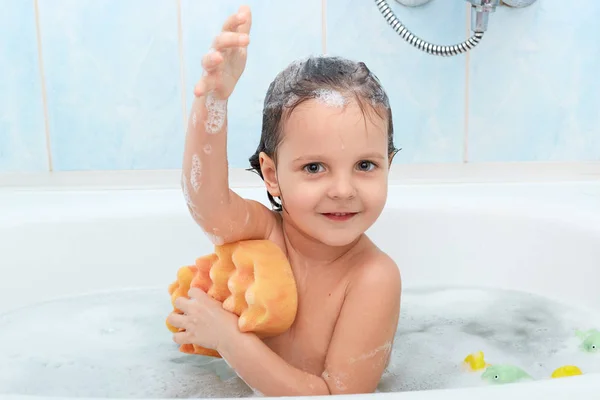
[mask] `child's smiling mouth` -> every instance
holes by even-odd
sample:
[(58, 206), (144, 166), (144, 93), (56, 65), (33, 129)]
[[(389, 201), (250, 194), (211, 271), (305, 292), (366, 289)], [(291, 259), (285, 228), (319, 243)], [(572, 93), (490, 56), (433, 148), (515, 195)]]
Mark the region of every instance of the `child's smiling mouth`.
[(322, 213), (322, 215), (333, 221), (346, 221), (354, 217), (354, 216), (358, 214), (357, 212), (334, 212), (332, 213)]

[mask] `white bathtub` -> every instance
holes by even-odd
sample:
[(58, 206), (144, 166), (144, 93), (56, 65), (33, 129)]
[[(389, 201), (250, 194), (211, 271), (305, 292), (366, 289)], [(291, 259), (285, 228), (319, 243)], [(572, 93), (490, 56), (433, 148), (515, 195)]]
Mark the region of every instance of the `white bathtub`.
[[(600, 168), (595, 165), (585, 173), (565, 174), (557, 182), (551, 174), (532, 175), (524, 182), (522, 171), (508, 179), (463, 168), (452, 176), (441, 172), (391, 180), (387, 207), (380, 220), (370, 231), (375, 242), (395, 259), (402, 271), (404, 287), (464, 285), (522, 290), (600, 311)], [(104, 184), (89, 184), (90, 179), (100, 181), (104, 175), (74, 175), (88, 181), (86, 185), (71, 185), (68, 178), (40, 178), (31, 186), (16, 184), (13, 176), (0, 191), (0, 314), (50, 299), (84, 293), (129, 288), (166, 286), (173, 278), (177, 267), (187, 264), (197, 256), (212, 252), (212, 246), (188, 215), (178, 185), (178, 173), (169, 172), (153, 183), (153, 174), (144, 175), (143, 183), (131, 184), (129, 174), (111, 175)], [(600, 394), (600, 374), (588, 374), (578, 377), (499, 386), (395, 393), (380, 393), (358, 397), (417, 399), (451, 399), (542, 398), (546, 399), (589, 398)], [(237, 179), (236, 189), (241, 195), (267, 203), (264, 190), (254, 178), (246, 182)], [(35, 399), (30, 396), (0, 394), (1, 399)]]

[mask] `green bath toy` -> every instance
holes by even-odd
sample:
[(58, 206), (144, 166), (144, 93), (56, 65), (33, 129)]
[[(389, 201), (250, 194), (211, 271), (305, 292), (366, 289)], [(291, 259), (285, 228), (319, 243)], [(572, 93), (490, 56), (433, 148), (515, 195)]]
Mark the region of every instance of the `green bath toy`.
[(595, 353), (600, 351), (600, 332), (596, 329), (592, 329), (587, 331), (577, 331), (576, 334), (582, 341), (580, 348), (584, 351), (590, 353)]
[(497, 384), (503, 384), (512, 383), (527, 379), (531, 379), (533, 378), (522, 369), (518, 367), (510, 365), (492, 365), (487, 367), (481, 378), (486, 381), (490, 383)]

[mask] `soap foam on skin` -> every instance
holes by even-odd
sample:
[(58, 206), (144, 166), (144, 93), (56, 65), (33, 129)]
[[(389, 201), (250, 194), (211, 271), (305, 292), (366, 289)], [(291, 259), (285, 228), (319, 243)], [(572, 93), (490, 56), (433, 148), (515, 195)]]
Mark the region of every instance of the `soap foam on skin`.
[(208, 155), (211, 154), (212, 150), (212, 146), (209, 144), (205, 144), (207, 145), (204, 145), (203, 149), (204, 153)]
[(345, 391), (347, 390), (347, 386), (346, 385), (343, 381), (341, 376), (335, 376), (334, 378), (334, 382), (337, 389), (341, 391)]
[(187, 183), (187, 178), (185, 173), (182, 173), (181, 180), (181, 186), (185, 202), (186, 202), (187, 206), (193, 209), (193, 204), (190, 197), (188, 188)]
[(383, 351), (387, 354), (391, 353), (392, 347), (392, 343), (389, 341), (384, 344), (385, 345), (380, 346), (369, 352), (361, 355), (359, 357), (353, 358), (350, 359), (350, 363), (354, 363), (358, 361), (362, 361), (375, 357), (378, 353)]
[(197, 221), (201, 221), (202, 217), (197, 213), (194, 205), (191, 199), (187, 183), (187, 178), (185, 173), (182, 173), (181, 180), (181, 186), (185, 202), (193, 218)]
[(222, 129), (226, 118), (226, 112), (227, 100), (222, 100), (216, 99), (212, 93), (208, 93), (205, 104), (207, 109), (207, 119), (205, 124), (206, 132), (210, 134), (215, 134), (219, 133)]
[(191, 171), (190, 182), (195, 192), (199, 192), (198, 191), (201, 185), (201, 180), (200, 182), (201, 175), (201, 171), (202, 167), (200, 159), (195, 153), (192, 158), (192, 167)]
[(335, 386), (337, 390), (343, 391), (347, 390), (347, 387), (341, 378), (346, 376), (346, 374), (335, 375), (333, 376), (326, 370), (324, 370), (321, 376), (323, 380), (327, 382), (331, 382), (332, 381)]
[(212, 232), (204, 231), (204, 232), (209, 239), (214, 245), (219, 246), (224, 244), (225, 242), (223, 238), (217, 235), (218, 231), (215, 227)]

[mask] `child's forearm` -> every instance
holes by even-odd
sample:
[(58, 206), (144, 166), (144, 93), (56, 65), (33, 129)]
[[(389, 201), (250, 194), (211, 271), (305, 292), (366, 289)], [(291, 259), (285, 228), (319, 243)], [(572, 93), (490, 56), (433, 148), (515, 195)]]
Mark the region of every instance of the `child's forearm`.
[(182, 189), (192, 216), (207, 231), (218, 230), (220, 222), (218, 218), (228, 206), (230, 192), (228, 178), (227, 147), (227, 101), (214, 99), (210, 96), (195, 97), (189, 119), (185, 143), (182, 172)]
[(292, 396), (315, 395), (329, 395), (330, 391), (324, 379), (320, 377), (307, 373), (291, 366), (274, 352), (254, 334), (241, 333), (237, 331), (217, 349), (223, 358), (251, 388), (266, 396)]

